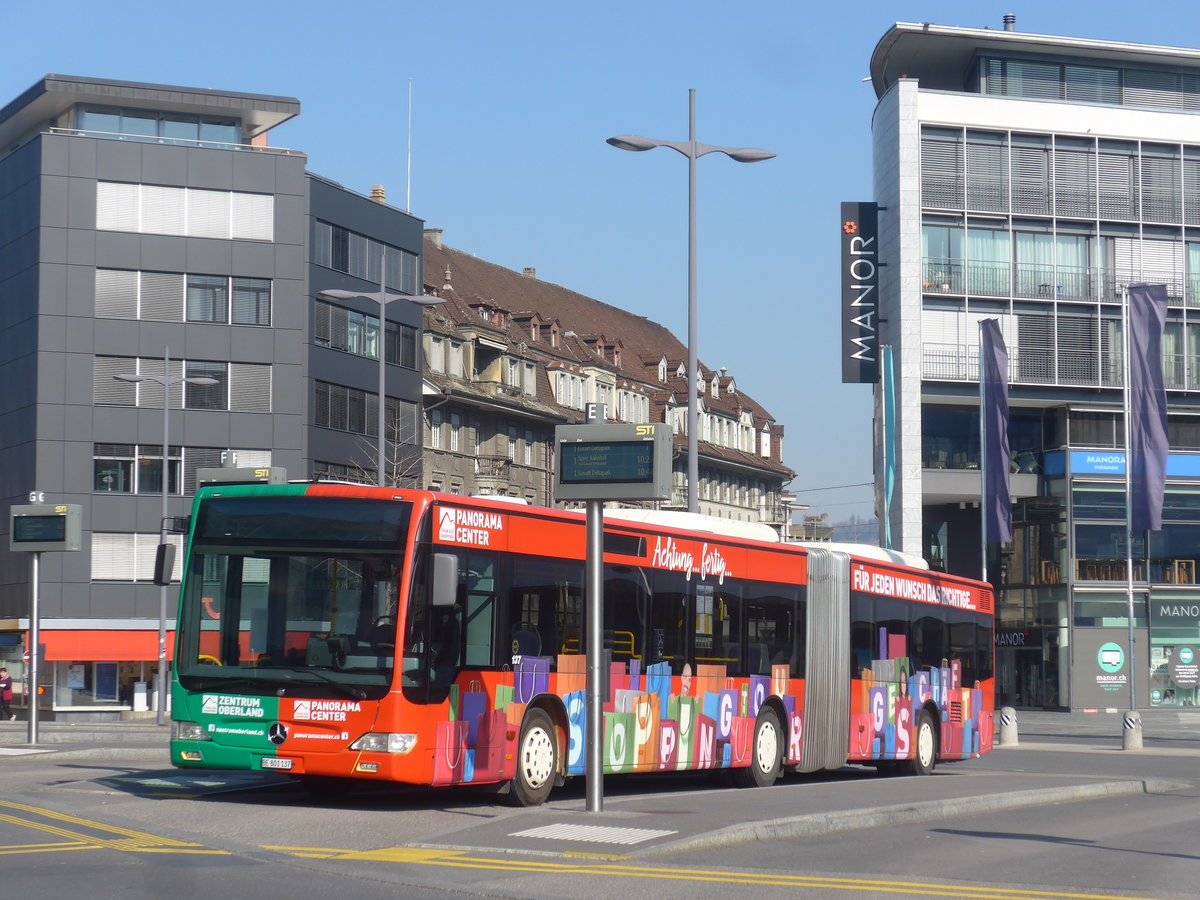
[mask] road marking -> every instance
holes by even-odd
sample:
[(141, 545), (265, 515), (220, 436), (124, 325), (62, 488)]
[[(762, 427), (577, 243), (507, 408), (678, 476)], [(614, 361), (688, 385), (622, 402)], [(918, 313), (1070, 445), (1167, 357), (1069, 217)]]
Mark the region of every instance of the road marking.
[(663, 837), (678, 833), (674, 830), (666, 830), (608, 826), (571, 824), (558, 823), (553, 825), (542, 826), (512, 833), (510, 837), (521, 837), (584, 842), (632, 845), (658, 837)]
[(634, 866), (617, 862), (572, 863), (550, 862), (529, 858), (492, 858), (472, 856), (466, 851), (396, 847), (362, 851), (348, 849), (263, 845), (263, 849), (284, 852), (298, 857), (338, 860), (367, 860), (516, 873), (624, 877), (727, 884), (817, 888), (930, 897), (965, 898), (969, 900), (1157, 900), (1153, 898), (1124, 895), (1029, 890), (1021, 889), (824, 876), (788, 875), (736, 871), (654, 868)]
[[(25, 845), (26, 849), (19, 851), (16, 845), (9, 845), (9, 852), (49, 852), (85, 849), (108, 849), (121, 852), (176, 853), (206, 855), (227, 855), (226, 851), (209, 849), (195, 843), (185, 842), (45, 809), (9, 801), (0, 801), (0, 808), (9, 809), (25, 815), (0, 814), (0, 821), (40, 831), (66, 839), (65, 843)], [(62, 823), (99, 832), (99, 836), (71, 829), (54, 823)]]

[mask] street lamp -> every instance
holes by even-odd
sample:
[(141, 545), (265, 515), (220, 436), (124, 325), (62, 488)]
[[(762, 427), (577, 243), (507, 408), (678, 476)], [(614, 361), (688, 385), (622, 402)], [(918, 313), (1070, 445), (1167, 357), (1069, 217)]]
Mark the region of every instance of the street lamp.
[[(135, 383), (152, 382), (162, 385), (164, 394), (163, 405), (162, 490), (162, 513), (160, 521), (160, 544), (166, 541), (166, 521), (168, 517), (169, 474), (169, 390), (171, 386), (184, 383), (199, 385), (210, 385), (218, 383), (216, 379), (198, 376), (194, 377), (171, 376), (169, 369), (169, 348), (164, 348), (164, 375), (117, 374), (113, 376), (116, 380)], [(166, 627), (168, 606), (167, 585), (163, 584), (160, 588), (160, 602), (158, 636), (158, 669), (156, 683), (158, 698), (156, 706), (156, 725), (166, 725), (165, 711), (167, 694), (166, 670), (167, 666), (166, 641)]]
[(422, 307), (434, 306), (444, 302), (442, 298), (430, 295), (391, 294), (386, 291), (386, 253), (380, 261), (380, 291), (366, 292), (332, 289), (318, 292), (317, 296), (321, 298), (346, 301), (360, 298), (373, 301), (379, 308), (379, 323), (377, 343), (378, 371), (378, 415), (377, 486), (385, 486), (386, 450), (385, 438), (386, 374), (386, 308), (389, 303), (399, 300), (406, 300)]
[(697, 410), (698, 340), (696, 290), (696, 184), (695, 165), (698, 158), (711, 152), (719, 152), (738, 162), (749, 163), (773, 159), (775, 154), (761, 149), (723, 147), (698, 143), (695, 138), (695, 89), (689, 89), (689, 137), (686, 142), (660, 140), (634, 135), (621, 135), (607, 139), (607, 143), (620, 149), (635, 151), (644, 151), (660, 147), (670, 147), (688, 158), (688, 334), (687, 339), (688, 361), (687, 365), (688, 387), (687, 436), (688, 469), (687, 480), (688, 512), (698, 512), (698, 443)]

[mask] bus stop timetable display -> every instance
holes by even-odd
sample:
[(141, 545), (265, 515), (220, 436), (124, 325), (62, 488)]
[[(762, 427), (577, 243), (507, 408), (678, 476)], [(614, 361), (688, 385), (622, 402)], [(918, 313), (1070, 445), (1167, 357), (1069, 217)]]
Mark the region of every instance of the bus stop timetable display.
[(626, 482), (644, 483), (653, 481), (653, 450), (651, 441), (640, 440), (631, 442), (584, 442), (563, 444), (561, 450), (561, 478), (565, 484)]
[(670, 496), (670, 432), (665, 426), (651, 425), (584, 425), (580, 426), (559, 426), (556, 430), (557, 467), (556, 476), (556, 499), (664, 499)]

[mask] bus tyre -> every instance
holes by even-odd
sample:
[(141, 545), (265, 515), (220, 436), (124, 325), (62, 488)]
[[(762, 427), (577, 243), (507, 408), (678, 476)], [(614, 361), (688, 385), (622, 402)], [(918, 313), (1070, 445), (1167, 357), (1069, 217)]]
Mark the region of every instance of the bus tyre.
[(751, 747), (751, 762), (748, 767), (732, 769), (732, 773), (735, 784), (740, 787), (762, 787), (774, 784), (779, 778), (782, 767), (782, 733), (778, 717), (771, 709), (764, 707), (760, 711), (755, 723)]
[(533, 709), (526, 712), (523, 720), (517, 747), (517, 767), (508, 796), (513, 805), (525, 807), (539, 805), (545, 801), (555, 783), (557, 772), (557, 750), (556, 731), (549, 715), (542, 709)]
[(900, 762), (901, 775), (930, 775), (935, 768), (938, 746), (938, 737), (933, 718), (927, 710), (921, 709), (917, 716), (914, 758)]

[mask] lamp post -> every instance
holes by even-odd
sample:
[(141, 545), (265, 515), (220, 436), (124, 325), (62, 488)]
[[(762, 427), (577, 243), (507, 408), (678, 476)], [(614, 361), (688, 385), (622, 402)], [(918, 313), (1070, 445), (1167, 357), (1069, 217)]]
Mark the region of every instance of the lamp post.
[(687, 141), (669, 141), (648, 138), (636, 135), (621, 135), (607, 139), (607, 143), (620, 149), (635, 151), (644, 151), (660, 147), (670, 147), (688, 158), (688, 303), (687, 370), (688, 384), (687, 445), (688, 463), (687, 482), (688, 512), (698, 512), (698, 444), (696, 384), (698, 372), (698, 339), (696, 289), (696, 184), (695, 165), (698, 158), (712, 152), (721, 153), (738, 162), (749, 163), (773, 159), (775, 154), (761, 149), (724, 147), (698, 143), (695, 138), (695, 89), (689, 89), (689, 136)]
[(379, 323), (377, 343), (378, 371), (378, 436), (377, 459), (377, 486), (385, 486), (386, 450), (385, 436), (386, 378), (386, 308), (389, 303), (399, 300), (406, 300), (422, 307), (438, 305), (443, 302), (442, 298), (430, 295), (393, 294), (386, 291), (386, 253), (380, 260), (380, 291), (366, 292), (332, 289), (318, 292), (317, 297), (344, 301), (361, 298), (373, 301), (379, 308)]
[[(162, 506), (160, 522), (160, 543), (165, 542), (169, 492), (169, 391), (171, 386), (186, 383), (200, 385), (210, 385), (218, 383), (216, 379), (205, 377), (171, 377), (169, 369), (170, 357), (168, 348), (164, 348), (164, 375), (117, 374), (113, 376), (116, 380), (135, 383), (151, 382), (162, 385), (164, 394), (163, 407), (162, 488)], [(158, 670), (156, 680), (158, 699), (156, 706), (156, 725), (166, 725), (165, 711), (167, 694), (166, 670), (167, 666), (166, 641), (166, 628), (168, 605), (167, 594), (168, 588), (165, 584), (160, 586), (160, 603), (158, 633)]]

